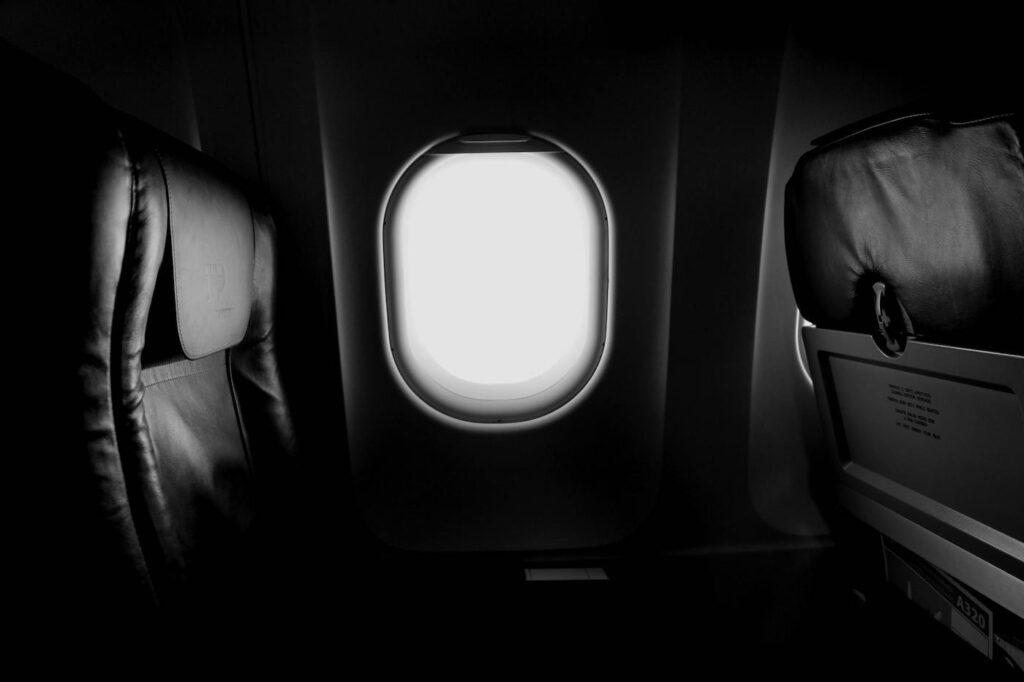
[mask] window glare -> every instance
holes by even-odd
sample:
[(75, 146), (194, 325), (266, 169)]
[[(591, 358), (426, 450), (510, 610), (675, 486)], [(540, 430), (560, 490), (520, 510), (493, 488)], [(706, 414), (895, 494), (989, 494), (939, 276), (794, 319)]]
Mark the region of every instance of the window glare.
[(390, 335), (404, 376), (417, 393), (435, 403), (453, 402), (451, 412), (475, 412), (481, 419), (514, 420), (518, 413), (537, 411), (536, 401), (558, 402), (593, 370), (604, 332), (605, 292), (604, 217), (591, 187), (557, 154), (538, 152), (435, 154), (396, 192), (400, 193), (391, 217)]

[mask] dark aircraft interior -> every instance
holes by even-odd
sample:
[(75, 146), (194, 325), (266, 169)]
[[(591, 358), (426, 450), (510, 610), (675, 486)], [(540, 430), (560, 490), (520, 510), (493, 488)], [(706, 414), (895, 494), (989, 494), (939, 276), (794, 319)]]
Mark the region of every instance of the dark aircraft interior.
[(971, 8), (901, 15), (848, 6), (834, 17), (781, 9), (586, 1), (5, 0), (0, 4), (8, 371), (13, 499), (8, 583), (28, 641), (95, 640), (107, 651), (155, 649), (153, 632), (178, 652), (245, 639), (250, 655), (285, 640), (339, 666), (350, 654), (437, 671), (482, 651), (468, 641), (503, 650), (477, 673), (488, 676), (547, 647), (596, 666), (621, 656), (637, 678), (663, 669), (705, 676), (744, 670), (805, 676), (970, 675), (969, 679), (1024, 678), (1024, 126), (1019, 22)]

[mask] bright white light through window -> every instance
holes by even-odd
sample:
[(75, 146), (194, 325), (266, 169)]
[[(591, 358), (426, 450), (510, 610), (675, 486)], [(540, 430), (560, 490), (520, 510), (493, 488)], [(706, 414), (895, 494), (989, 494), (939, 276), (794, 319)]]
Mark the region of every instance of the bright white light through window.
[(464, 138), (443, 143), (414, 162), (395, 188), (385, 216), (385, 263), (389, 334), (396, 365), (413, 392), (434, 408), (457, 418), (473, 421), (509, 422), (531, 419), (556, 409), (574, 396), (593, 374), (603, 348), (607, 310), (607, 224), (603, 204), (586, 171), (565, 152), (537, 138)]

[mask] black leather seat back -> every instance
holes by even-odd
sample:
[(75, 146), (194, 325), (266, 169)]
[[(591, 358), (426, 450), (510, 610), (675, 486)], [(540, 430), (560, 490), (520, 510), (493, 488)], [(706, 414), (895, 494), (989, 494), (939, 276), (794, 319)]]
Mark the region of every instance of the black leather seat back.
[[(118, 436), (136, 526), (158, 596), (175, 602), (184, 594), (191, 600), (244, 599), (268, 562), (261, 549), (267, 540), (265, 531), (278, 520), (270, 508), (282, 503), (293, 444), (290, 423), (279, 380), (273, 343), (273, 224), (228, 173), (197, 152), (123, 117), (120, 122), (132, 171), (132, 193), (126, 256), (118, 297), (121, 349)], [(264, 481), (275, 485), (260, 491)]]
[(160, 473), (159, 485), (166, 498), (168, 522), (173, 524), (182, 559), (195, 563), (225, 564), (225, 558), (245, 555), (249, 537), (253, 529), (256, 504), (253, 473), (235, 409), (227, 352), (221, 351), (197, 361), (186, 360), (143, 370), (144, 406), (157, 469)]
[(262, 579), (295, 557), (275, 543), (291, 536), (289, 486), (294, 439), (278, 373), (274, 340), (274, 224), (252, 191), (203, 154), (109, 108), (82, 86), (0, 41), (0, 67), (8, 97), (0, 112), (4, 125), (6, 281), (10, 296), (8, 350), (13, 429), (11, 459), (28, 464), (29, 474), (5, 478), (24, 492), (13, 564), (20, 572), (21, 597), (38, 613), (51, 604), (63, 611), (97, 614), (127, 607), (213, 603), (261, 603), (275, 587)]

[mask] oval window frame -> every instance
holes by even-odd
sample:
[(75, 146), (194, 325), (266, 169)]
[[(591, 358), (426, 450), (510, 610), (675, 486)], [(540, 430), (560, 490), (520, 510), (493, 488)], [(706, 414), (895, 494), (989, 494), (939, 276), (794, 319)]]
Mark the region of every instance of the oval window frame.
[[(499, 424), (521, 424), (561, 413), (590, 386), (604, 358), (608, 344), (610, 308), (611, 228), (606, 200), (594, 176), (571, 152), (547, 139), (526, 133), (486, 133), (451, 137), (420, 152), (399, 176), (387, 196), (382, 218), (382, 269), (385, 333), (391, 360), (402, 385), (433, 413), (474, 425)], [(401, 348), (405, 346), (406, 336), (401, 317), (395, 312), (401, 309), (395, 262), (399, 260), (394, 232), (395, 215), (409, 186), (430, 164), (447, 155), (476, 153), (538, 153), (548, 155), (585, 189), (595, 217), (594, 261), (593, 330), (585, 352), (579, 354), (584, 359), (545, 389), (521, 398), (470, 397), (451, 390), (406, 360)], [(493, 385), (477, 384), (481, 389)]]

